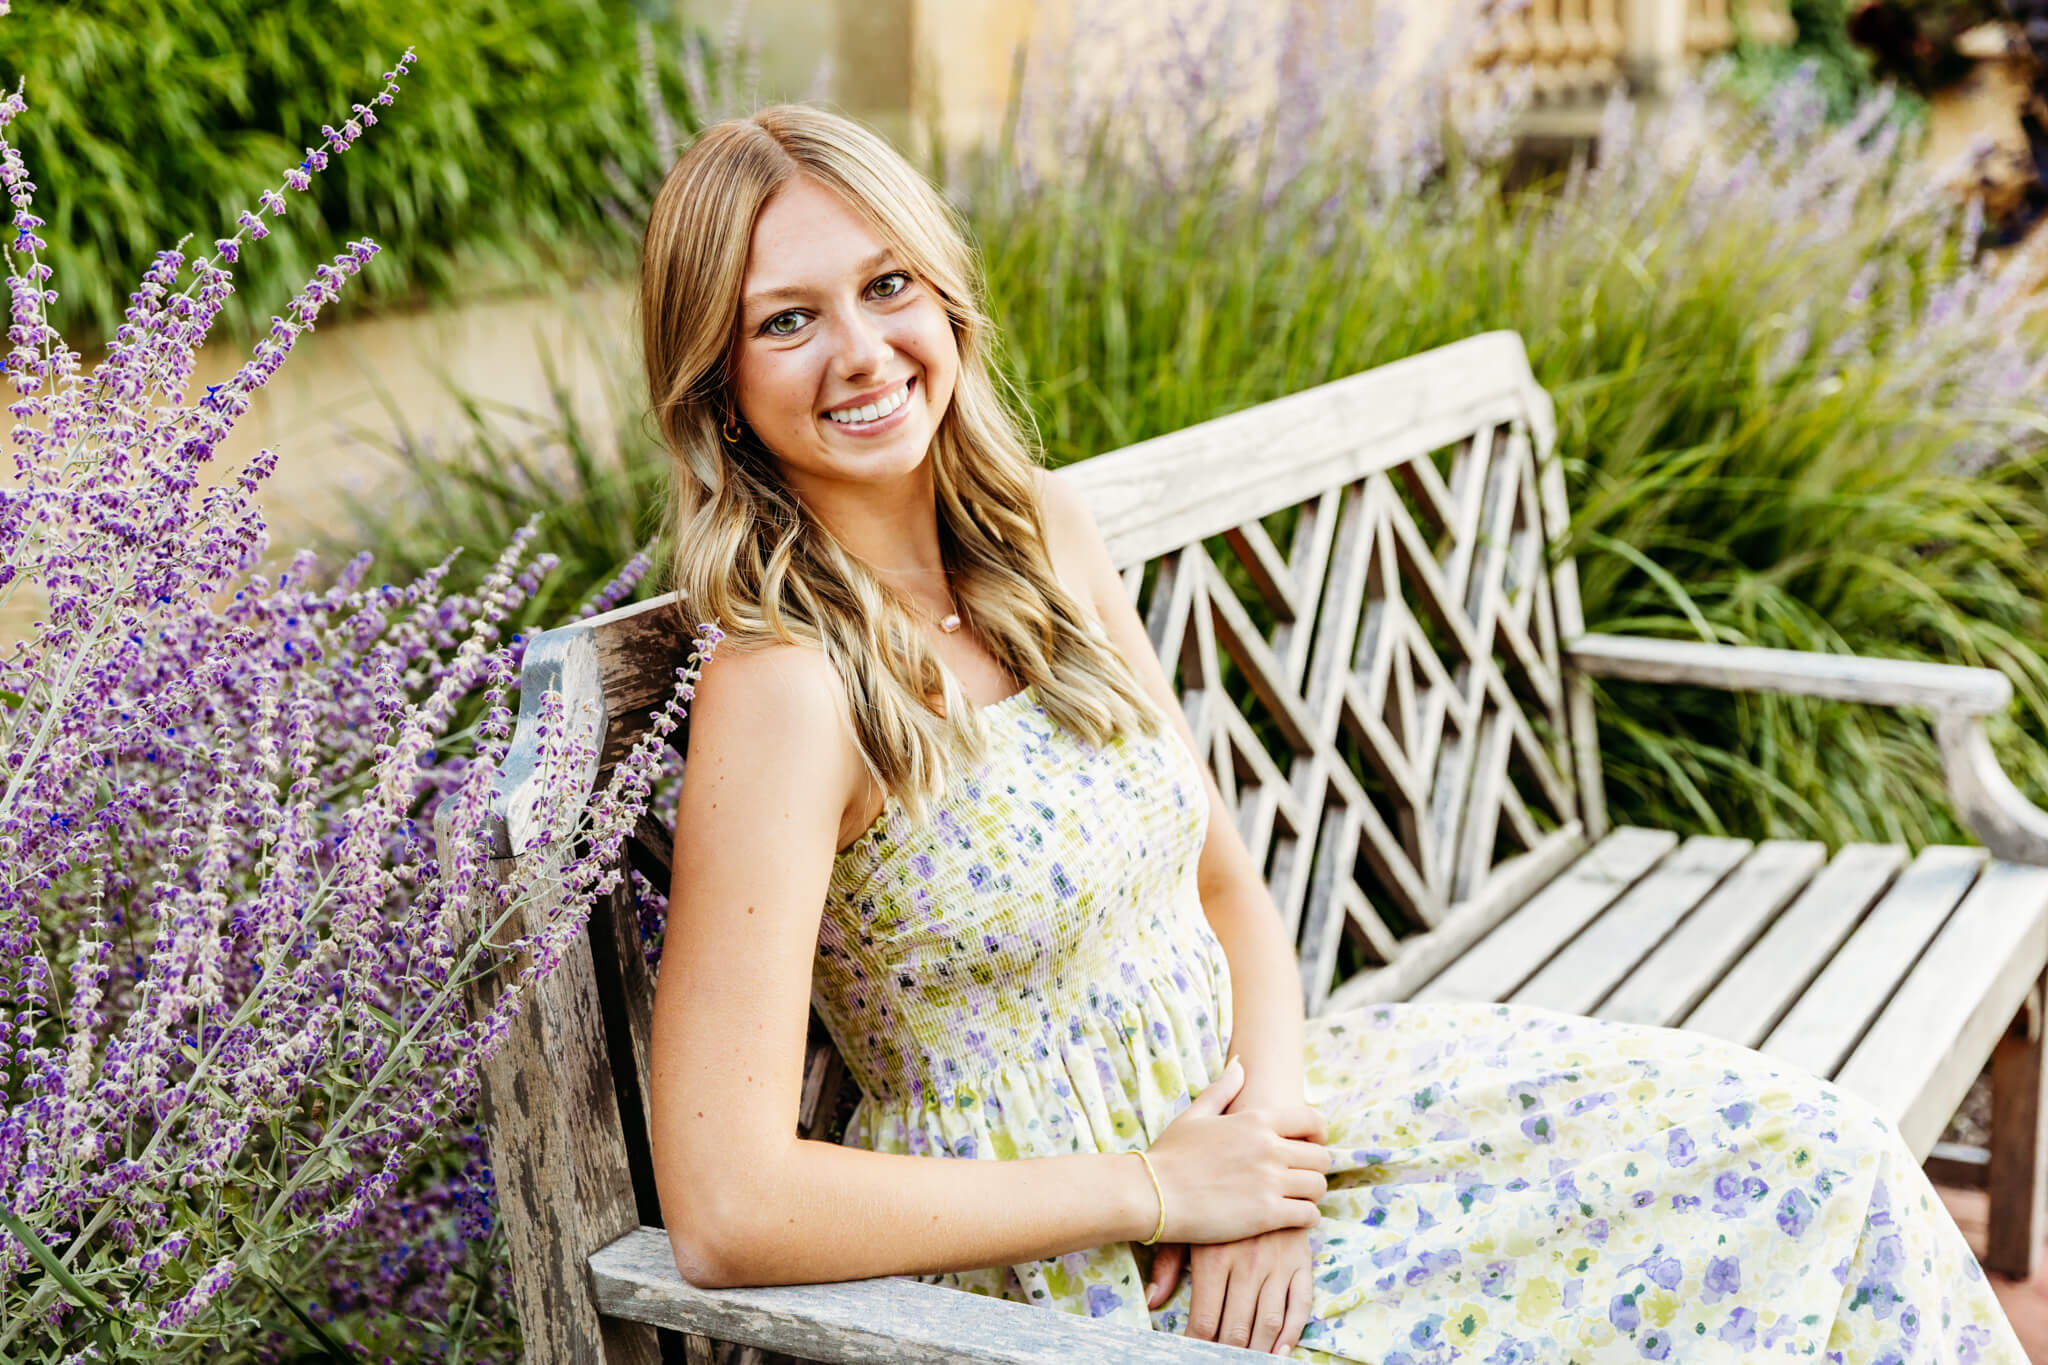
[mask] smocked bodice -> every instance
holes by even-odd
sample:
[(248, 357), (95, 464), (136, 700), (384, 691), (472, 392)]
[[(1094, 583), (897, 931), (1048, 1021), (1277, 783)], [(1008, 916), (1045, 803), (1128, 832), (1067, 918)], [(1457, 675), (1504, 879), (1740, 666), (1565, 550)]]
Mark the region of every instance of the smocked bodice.
[(1200, 906), (1195, 877), (1208, 811), (1201, 769), (1176, 731), (1091, 745), (1052, 723), (1029, 687), (983, 711), (991, 739), (984, 761), (958, 772), (928, 821), (913, 823), (895, 802), (835, 862), (819, 936), (812, 999), (865, 1097), (846, 1140), (871, 1146), (888, 1128), (906, 1150), (979, 1150), (985, 1141), (1016, 1152), (1121, 1147), (1134, 1111), (1174, 1111), (1220, 1069), (1229, 1028), (1228, 966)]

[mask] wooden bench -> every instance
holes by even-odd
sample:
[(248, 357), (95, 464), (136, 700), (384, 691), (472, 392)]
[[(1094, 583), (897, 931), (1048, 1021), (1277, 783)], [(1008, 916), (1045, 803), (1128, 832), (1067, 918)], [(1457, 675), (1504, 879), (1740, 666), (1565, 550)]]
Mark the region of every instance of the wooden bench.
[[(2024, 801), (1990, 756), (1981, 721), (2010, 703), (2007, 679), (1991, 670), (1584, 634), (1573, 563), (1548, 554), (1568, 525), (1549, 398), (1534, 382), (1518, 336), (1493, 332), (1062, 469), (1088, 500), (1292, 935), (1312, 1015), (1385, 1000), (1507, 1000), (1717, 1034), (1804, 1066), (1877, 1104), (1924, 1160), (1987, 1058), (1994, 1058), (1995, 1136), (1989, 1156), (1950, 1167), (1984, 1172), (1993, 1200), (1987, 1266), (2025, 1276), (2042, 1233), (2041, 988), (2048, 952), (2048, 869), (2048, 819)], [(586, 941), (543, 981), (485, 1072), (483, 1110), (530, 1362), (759, 1359), (757, 1348), (831, 1361), (1222, 1361), (1224, 1346), (1126, 1329), (895, 1277), (831, 1285), (702, 1291), (679, 1279), (659, 1223), (645, 1138), (651, 985), (629, 887), (596, 907)], [(1957, 810), (1986, 848), (1850, 846), (1700, 837), (1607, 825), (1589, 678), (1619, 678), (1798, 694), (1931, 712)], [(689, 647), (668, 598), (538, 635), (525, 658), (521, 725), (495, 800), (502, 858), (561, 859), (564, 849), (535, 845), (531, 724), (543, 689), (558, 689), (610, 764), (643, 729)], [(799, 1129), (826, 1136), (844, 1075), (815, 1020)], [(631, 848), (635, 866), (665, 891), (672, 833), (650, 815)]]

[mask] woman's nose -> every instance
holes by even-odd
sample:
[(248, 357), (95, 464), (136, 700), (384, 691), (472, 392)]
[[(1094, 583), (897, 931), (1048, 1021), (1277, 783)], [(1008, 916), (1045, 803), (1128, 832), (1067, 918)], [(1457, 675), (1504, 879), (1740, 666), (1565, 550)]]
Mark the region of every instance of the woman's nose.
[(855, 311), (843, 323), (839, 356), (842, 372), (848, 376), (877, 374), (885, 367), (893, 353), (893, 348), (883, 330), (871, 319)]

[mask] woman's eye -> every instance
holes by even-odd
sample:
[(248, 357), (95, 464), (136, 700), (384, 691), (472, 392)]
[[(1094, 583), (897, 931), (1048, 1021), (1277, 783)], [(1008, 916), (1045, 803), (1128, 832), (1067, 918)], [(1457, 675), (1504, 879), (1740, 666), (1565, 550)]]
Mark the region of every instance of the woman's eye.
[(785, 311), (768, 319), (761, 328), (763, 334), (779, 337), (786, 337), (793, 334), (801, 320), (801, 315), (794, 311)]
[(909, 287), (911, 280), (907, 272), (895, 271), (881, 277), (871, 285), (871, 289), (880, 290), (879, 297), (888, 298), (899, 294)]

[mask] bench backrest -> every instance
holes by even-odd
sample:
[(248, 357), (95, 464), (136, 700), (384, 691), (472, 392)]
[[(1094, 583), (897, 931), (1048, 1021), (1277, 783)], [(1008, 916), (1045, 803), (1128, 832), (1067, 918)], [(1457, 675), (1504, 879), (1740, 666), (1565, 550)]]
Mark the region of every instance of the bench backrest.
[[(1534, 382), (1518, 335), (1484, 334), (1059, 470), (1084, 493), (1242, 832), (1296, 941), (1309, 1011), (1319, 1010), (1340, 978), (1413, 959), (1451, 915), (1503, 897), (1518, 868), (1554, 863), (1604, 824), (1590, 701), (1561, 665), (1560, 643), (1582, 632), (1574, 566), (1549, 554), (1568, 516), (1549, 397)], [(629, 891), (622, 889), (592, 917), (590, 961), (557, 968), (486, 1076), (486, 1114), (523, 1320), (541, 1348), (575, 1359), (582, 1277), (563, 1270), (640, 1221), (657, 1222), (644, 1139), (648, 1017), (653, 993)], [(540, 635), (530, 646), (522, 682), (522, 722), (496, 799), (498, 852), (507, 858), (557, 856), (534, 842), (525, 734), (543, 689), (561, 689), (573, 716), (602, 735), (607, 766), (642, 732), (688, 650), (665, 598)], [(827, 1132), (843, 1077), (816, 1021), (800, 1126), (811, 1135)], [(665, 891), (672, 832), (650, 816), (631, 850), (636, 866)]]

